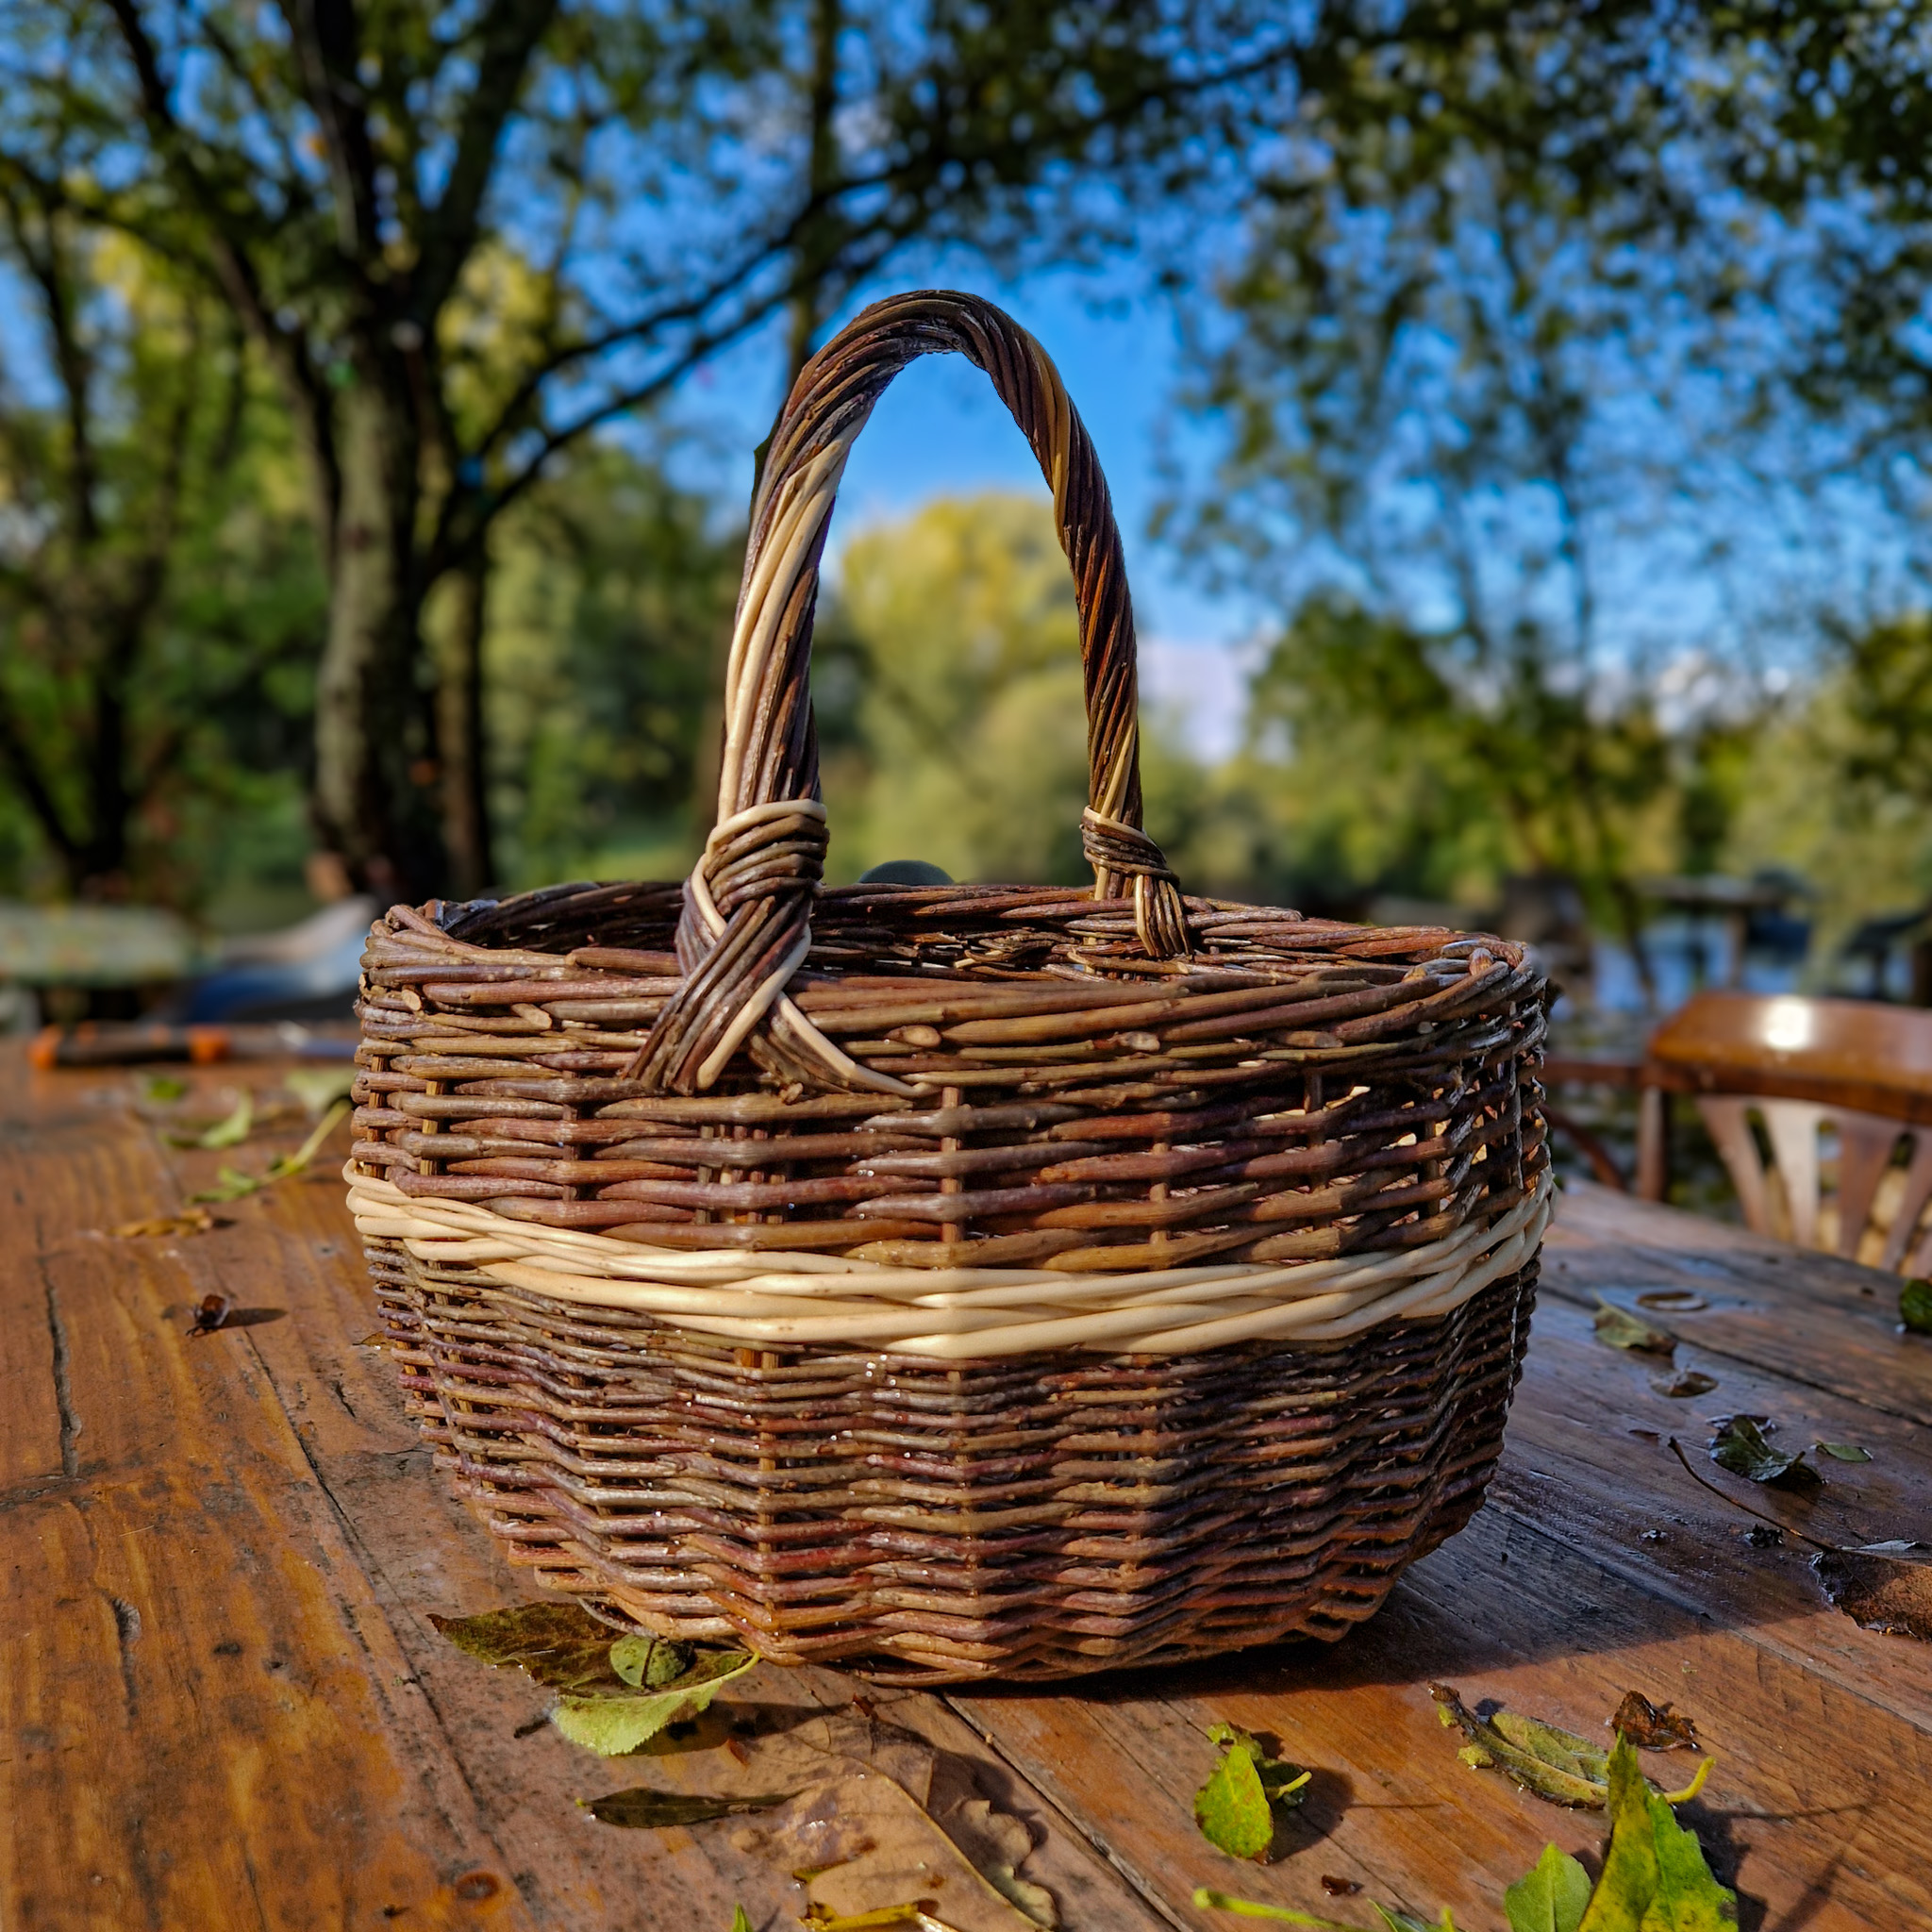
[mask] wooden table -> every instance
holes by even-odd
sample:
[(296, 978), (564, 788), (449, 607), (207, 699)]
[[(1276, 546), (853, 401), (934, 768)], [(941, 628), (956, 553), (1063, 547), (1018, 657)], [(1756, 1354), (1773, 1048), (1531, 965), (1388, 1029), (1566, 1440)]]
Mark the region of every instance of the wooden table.
[[(0, 1920), (8, 1929), (470, 1926), (725, 1932), (737, 1902), (758, 1929), (793, 1926), (802, 1893), (734, 1821), (660, 1832), (599, 1825), (573, 1800), (639, 1783), (711, 1790), (722, 1748), (610, 1763), (587, 1757), (541, 1724), (545, 1692), (458, 1654), (428, 1624), (534, 1594), (441, 1487), (399, 1409), (330, 1155), (316, 1172), (222, 1209), (230, 1224), (201, 1236), (114, 1241), (101, 1231), (169, 1208), (221, 1160), (257, 1167), (293, 1135), (225, 1155), (174, 1153), (131, 1111), (136, 1074), (28, 1072), (0, 1055), (4, 1313), (6, 1841)], [(1079, 1932), (1241, 1924), (1191, 1906), (1197, 1884), (1366, 1923), (1372, 1896), (1476, 1932), (1501, 1926), (1500, 1894), (1549, 1840), (1593, 1857), (1601, 1818), (1556, 1808), (1460, 1763), (1427, 1693), (1433, 1680), (1595, 1734), (1627, 1689), (1690, 1711), (1720, 1761), (1688, 1818), (1763, 1932), (1932, 1925), (1932, 1646), (1866, 1631), (1824, 1604), (1801, 1542), (1754, 1547), (1750, 1518), (1690, 1480), (1664, 1442), (1674, 1430), (1700, 1474), (1746, 1503), (1828, 1541), (1864, 1542), (1932, 1530), (1932, 1341), (1899, 1335), (1889, 1278), (1591, 1189), (1563, 1202), (1503, 1471), (1473, 1527), (1411, 1571), (1379, 1616), (1344, 1641), (1042, 1690), (880, 1693), (832, 1672), (753, 1674), (747, 1701), (870, 1710), (1027, 1826), (1037, 1846), (1025, 1868)], [(1316, 1775), (1270, 1867), (1237, 1864), (1196, 1836), (1190, 1798), (1215, 1760), (1203, 1727), (1223, 1719), (1269, 1735)], [(1834, 1466), (1815, 1501), (1754, 1488), (1707, 1464), (1706, 1417), (1733, 1409), (1774, 1416), (1786, 1440), (1860, 1442), (1872, 1463)], [(1693, 1288), (1706, 1307), (1666, 1319), (1719, 1389), (1690, 1402), (1654, 1393), (1647, 1361), (1595, 1341), (1591, 1307), (1657, 1288)], [(187, 1311), (210, 1290), (235, 1296), (242, 1324), (191, 1340)], [(1360, 1882), (1360, 1898), (1326, 1899), (1321, 1875)]]

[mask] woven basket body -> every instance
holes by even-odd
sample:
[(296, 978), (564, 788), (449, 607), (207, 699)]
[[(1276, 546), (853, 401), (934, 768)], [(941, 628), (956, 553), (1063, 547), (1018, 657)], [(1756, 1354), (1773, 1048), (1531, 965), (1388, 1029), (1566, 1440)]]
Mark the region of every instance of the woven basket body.
[[(1374, 1610), (1404, 1565), (1466, 1523), (1494, 1465), (1525, 1339), (1550, 1183), (1536, 1088), (1544, 987), (1516, 946), (1434, 930), (1367, 930), (1183, 895), (1140, 822), (1131, 619), (1110, 509), (1085, 433), (1039, 346), (984, 303), (936, 294), (879, 305), (807, 366), (774, 440), (758, 503), (729, 674), (719, 826), (686, 886), (567, 886), (501, 903), (392, 909), (371, 932), (351, 1193), (408, 1395), (443, 1468), (523, 1564), (615, 1623), (684, 1637), (739, 1636), (776, 1661), (847, 1661), (888, 1678), (1046, 1677), (1342, 1630)], [(819, 552), (845, 449), (893, 371), (931, 348), (965, 352), (993, 377), (1050, 477), (1081, 608), (1092, 774), (1083, 835), (1096, 888), (818, 886), (824, 834), (805, 675)]]

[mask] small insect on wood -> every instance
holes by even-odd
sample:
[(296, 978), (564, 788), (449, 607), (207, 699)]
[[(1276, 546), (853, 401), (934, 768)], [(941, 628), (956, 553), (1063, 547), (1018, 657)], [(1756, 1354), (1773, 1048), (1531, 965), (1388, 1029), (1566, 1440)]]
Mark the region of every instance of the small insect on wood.
[(232, 1308), (232, 1297), (219, 1292), (210, 1292), (203, 1297), (195, 1307), (188, 1332), (191, 1337), (212, 1333), (224, 1326)]

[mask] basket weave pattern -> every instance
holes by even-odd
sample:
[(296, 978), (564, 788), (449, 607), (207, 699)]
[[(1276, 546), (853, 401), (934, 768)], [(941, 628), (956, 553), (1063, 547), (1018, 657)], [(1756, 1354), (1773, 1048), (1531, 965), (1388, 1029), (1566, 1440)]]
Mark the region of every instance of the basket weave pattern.
[[(691, 1638), (737, 1634), (777, 1661), (850, 1659), (887, 1677), (1050, 1676), (1341, 1630), (1373, 1612), (1403, 1566), (1466, 1522), (1494, 1464), (1524, 1344), (1549, 1183), (1536, 1085), (1544, 988), (1518, 947), (1434, 930), (1368, 930), (1183, 895), (1140, 821), (1132, 625), (1110, 508), (1084, 430), (1038, 344), (971, 297), (920, 296), (879, 305), (808, 365), (774, 438), (758, 504), (728, 683), (719, 826), (687, 886), (573, 887), (468, 907), (394, 908), (370, 935), (351, 1192), (407, 1390), (443, 1470), (539, 1577), (619, 1623)], [(818, 555), (845, 449), (893, 371), (933, 348), (968, 353), (1013, 408), (1051, 482), (1080, 603), (1092, 774), (1084, 834), (1096, 889), (819, 887), (824, 826), (805, 677)]]

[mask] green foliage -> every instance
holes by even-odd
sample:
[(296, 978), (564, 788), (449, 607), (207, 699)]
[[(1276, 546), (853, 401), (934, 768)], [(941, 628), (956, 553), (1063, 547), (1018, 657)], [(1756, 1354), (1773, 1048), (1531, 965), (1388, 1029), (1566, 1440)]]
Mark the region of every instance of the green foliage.
[(1724, 1932), (1735, 1924), (1735, 1894), (1717, 1884), (1707, 1869), (1697, 1837), (1677, 1823), (1670, 1803), (1648, 1788), (1640, 1769), (1635, 1749), (1620, 1736), (1608, 1762), (1611, 1837), (1602, 1872), (1579, 1924), (1579, 1932)]
[(603, 1756), (620, 1756), (635, 1750), (674, 1722), (702, 1713), (724, 1686), (757, 1664), (757, 1657), (742, 1652), (717, 1652), (701, 1655), (687, 1670), (650, 1691), (635, 1694), (565, 1695), (551, 1714), (552, 1724), (572, 1741)]
[(260, 370), (219, 305), (170, 260), (76, 221), (43, 184), (0, 172), (0, 256), (32, 296), (0, 377), (0, 892), (142, 898), (194, 907), (241, 861), (297, 876), (305, 839), (296, 819), (312, 698), (310, 663), (321, 631), (322, 583), (290, 442)]
[(708, 823), (721, 720), (718, 708), (741, 557), (741, 536), (715, 526), (709, 505), (616, 447), (595, 443), (576, 453), (525, 508), (498, 527), (496, 570), (484, 648), (492, 799), (507, 835), (501, 869), (515, 885), (533, 886), (589, 872), (635, 870), (612, 859), (642, 858), (658, 875), (678, 875), (696, 852), (693, 825)]
[(1757, 1483), (1790, 1489), (1815, 1488), (1822, 1478), (1805, 1459), (1803, 1448), (1784, 1452), (1774, 1447), (1752, 1416), (1733, 1415), (1724, 1419), (1709, 1447), (1710, 1459), (1719, 1466)]
[(1299, 1806), (1311, 1773), (1268, 1755), (1257, 1738), (1235, 1726), (1218, 1724), (1208, 1729), (1208, 1740), (1222, 1747), (1222, 1755), (1210, 1777), (1195, 1795), (1193, 1807), (1197, 1827), (1208, 1841), (1232, 1857), (1254, 1859), (1264, 1857), (1273, 1840), (1276, 1808)]
[(1086, 744), (1077, 625), (1071, 577), (1046, 504), (1013, 495), (939, 500), (907, 520), (863, 532), (849, 543), (813, 660), (830, 823), (832, 876), (847, 879), (888, 858), (924, 858), (958, 878), (1074, 884), (1089, 876), (1079, 847), (1079, 819), (1087, 798)]
[(1532, 1873), (1505, 1890), (1504, 1903), (1509, 1932), (1576, 1932), (1591, 1896), (1591, 1883), (1586, 1869), (1574, 1858), (1548, 1843)]

